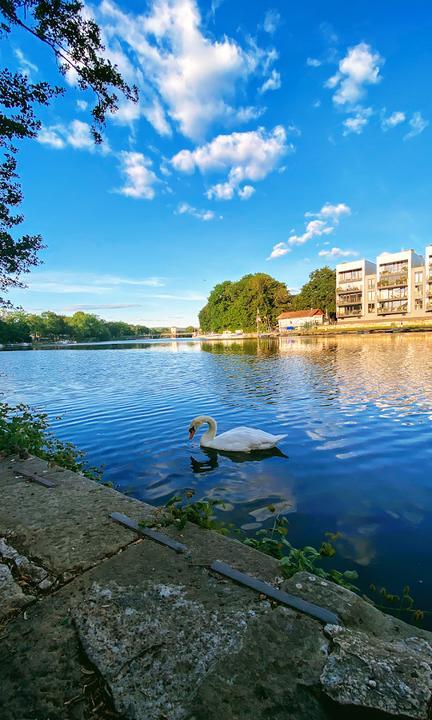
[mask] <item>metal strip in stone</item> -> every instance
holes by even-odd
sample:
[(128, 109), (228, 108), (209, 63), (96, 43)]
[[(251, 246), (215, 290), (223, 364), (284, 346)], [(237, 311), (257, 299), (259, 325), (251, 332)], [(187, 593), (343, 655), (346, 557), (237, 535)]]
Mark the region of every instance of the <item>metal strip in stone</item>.
[(138, 533), (172, 549), (179, 553), (184, 553), (188, 550), (187, 546), (176, 541), (167, 535), (154, 530), (153, 529), (140, 526), (138, 522), (119, 512), (114, 512), (109, 515), (114, 521)]
[(14, 470), (18, 474), (30, 481), (41, 485), (48, 488), (52, 488), (56, 487), (56, 484), (49, 480), (35, 473), (30, 473), (20, 470), (15, 467)]
[(326, 609), (278, 589), (266, 582), (259, 580), (254, 577), (241, 572), (223, 562), (216, 560), (211, 563), (210, 568), (213, 571), (250, 588), (275, 600), (280, 603), (304, 613), (324, 623), (340, 625), (340, 620), (336, 614)]

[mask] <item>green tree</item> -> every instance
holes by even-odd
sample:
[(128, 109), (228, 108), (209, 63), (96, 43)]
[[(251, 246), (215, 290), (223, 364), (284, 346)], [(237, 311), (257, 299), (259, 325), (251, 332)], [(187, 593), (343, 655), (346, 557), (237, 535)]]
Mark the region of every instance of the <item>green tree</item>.
[(225, 330), (231, 330), (242, 329), (246, 331), (256, 330), (256, 319), (258, 310), (265, 329), (270, 328), (276, 324), (276, 319), (279, 313), (291, 307), (292, 297), (287, 289), (286, 285), (263, 273), (257, 273), (244, 276), (238, 282), (225, 281), (215, 286), (209, 296), (207, 304), (199, 313), (200, 326), (204, 332), (219, 332)]
[(304, 284), (300, 291), (293, 299), (293, 309), (300, 310), (315, 308), (320, 309), (330, 317), (335, 317), (336, 311), (336, 272), (327, 266), (316, 270), (310, 274), (308, 282)]
[[(79, 87), (83, 90), (93, 90), (96, 100), (92, 110), (93, 122), (93, 134), (96, 144), (102, 141), (101, 129), (108, 113), (114, 113), (118, 107), (117, 90), (133, 102), (137, 99), (137, 91), (123, 80), (116, 66), (103, 55), (104, 50), (98, 25), (84, 13), (84, 4), (79, 0), (0, 0), (0, 37), (7, 37), (15, 27), (25, 31), (51, 49), (57, 61), (60, 73), (64, 75), (70, 69), (76, 74)], [(0, 168), (0, 305), (11, 305), (1, 296), (12, 287), (22, 287), (21, 275), (39, 263), (38, 254), (43, 246), (41, 235), (25, 235), (16, 238), (16, 228), (23, 222), (23, 216), (15, 211), (23, 197), (16, 170), (17, 141), (36, 137), (41, 126), (34, 108), (48, 105), (52, 98), (64, 93), (64, 88), (51, 86), (48, 82), (33, 83), (24, 73), (15, 72), (3, 67), (0, 72)]]
[(31, 342), (30, 327), (24, 312), (16, 311), (18, 312), (8, 313), (7, 316), (0, 320), (0, 343), (10, 343)]
[(115, 339), (126, 338), (130, 337), (134, 335), (134, 327), (125, 322), (119, 321), (107, 321), (105, 324), (110, 334), (111, 339)]
[(140, 325), (134, 325), (136, 326), (132, 326), (134, 331), (135, 336), (138, 336), (147, 335), (151, 333), (151, 329), (146, 326)]
[(73, 339), (78, 341), (95, 340), (101, 341), (111, 339), (110, 333), (106, 323), (95, 315), (77, 311), (73, 316), (65, 318), (66, 325), (69, 329), (70, 334)]
[(25, 317), (29, 326), (31, 335), (36, 339), (45, 337), (45, 330), (46, 330), (44, 321), (41, 315), (33, 314), (29, 314)]
[(43, 324), (43, 336), (52, 339), (57, 339), (67, 334), (67, 327), (63, 316), (57, 314), (51, 311), (46, 311), (40, 314), (40, 318)]

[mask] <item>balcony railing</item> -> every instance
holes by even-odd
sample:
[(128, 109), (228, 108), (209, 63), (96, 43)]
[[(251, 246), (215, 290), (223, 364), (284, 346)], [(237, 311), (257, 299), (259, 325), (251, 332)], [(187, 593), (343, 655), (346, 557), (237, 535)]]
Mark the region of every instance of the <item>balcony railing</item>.
[(378, 315), (397, 314), (403, 314), (408, 312), (408, 306), (409, 305), (405, 304), (404, 305), (394, 306), (387, 308), (383, 306), (378, 306), (377, 313)]
[(384, 297), (380, 294), (378, 297), (378, 301), (382, 303), (388, 302), (391, 301), (401, 301), (408, 300), (408, 294), (409, 293), (405, 292), (402, 294), (392, 294), (386, 297)]
[(362, 275), (358, 275), (360, 276), (356, 276), (348, 278), (344, 278), (339, 276), (338, 281), (343, 284), (351, 282), (357, 282), (357, 283), (362, 281)]
[(342, 318), (343, 317), (348, 317), (361, 316), (362, 314), (361, 308), (357, 310), (345, 311), (341, 311), (337, 313), (338, 317)]
[(381, 275), (377, 283), (377, 288), (386, 287), (399, 287), (408, 285), (408, 273), (402, 273), (394, 274), (386, 273), (385, 276)]
[(357, 305), (361, 305), (362, 303), (362, 296), (357, 296), (347, 295), (346, 297), (342, 299), (338, 299), (337, 304), (337, 305), (342, 307), (344, 306)]
[[(362, 292), (362, 286), (361, 288), (358, 284), (356, 285), (349, 286), (343, 287), (337, 287), (336, 290), (339, 294), (345, 293), (356, 292)], [(432, 276), (431, 278), (431, 283), (432, 281)]]
[(379, 272), (380, 276), (395, 275), (409, 272), (408, 271), (408, 265), (406, 261), (401, 263), (393, 263), (389, 265), (380, 265)]

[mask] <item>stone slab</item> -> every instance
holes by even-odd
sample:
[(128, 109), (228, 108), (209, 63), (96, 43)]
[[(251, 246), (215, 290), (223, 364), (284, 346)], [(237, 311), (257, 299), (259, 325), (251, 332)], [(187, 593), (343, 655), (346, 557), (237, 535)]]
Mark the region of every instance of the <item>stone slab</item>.
[[(111, 512), (121, 512), (136, 520), (151, 516), (154, 509), (68, 471), (61, 471), (35, 459), (24, 462), (29, 472), (42, 473), (57, 484), (51, 490), (20, 479), (12, 461), (0, 462), (0, 533), (7, 537), (2, 554), (18, 568), (27, 561), (69, 582), (50, 594), (38, 598), (0, 630), (0, 716), (2, 720), (88, 720), (83, 698), (86, 682), (81, 663), (90, 661), (110, 687), (115, 705), (124, 720), (328, 720), (345, 716), (346, 704), (357, 705), (359, 718), (372, 720), (375, 710), (407, 719), (427, 720), (430, 705), (432, 634), (385, 615), (356, 594), (304, 572), (284, 582), (275, 560), (233, 540), (188, 524), (183, 530), (170, 526), (162, 530), (188, 547), (183, 555), (147, 539), (141, 539), (109, 518)], [(337, 613), (346, 627), (326, 626), (289, 608), (277, 607), (254, 591), (208, 571), (210, 565), (216, 559)], [(20, 602), (19, 590), (9, 567), (5, 564), (3, 587)], [(350, 682), (356, 689), (350, 696)]]
[(331, 653), (321, 676), (321, 683), (324, 690), (331, 698), (340, 704), (375, 709), (391, 715), (422, 719), (429, 717), (432, 695), (432, 644), (423, 639), (414, 637), (393, 641), (374, 638), (359, 632), (333, 625), (325, 627), (325, 633), (331, 640)]
[[(62, 579), (66, 579), (96, 564), (136, 539), (134, 534), (110, 520), (109, 512), (120, 511), (137, 520), (150, 517), (153, 511), (152, 507), (123, 495), (113, 489), (92, 481), (73, 472), (56, 467), (51, 467), (44, 461), (37, 458), (30, 458), (26, 460), (4, 460), (0, 462), (0, 489), (2, 500), (0, 507), (0, 535), (13, 539), (12, 543), (17, 550)], [(19, 476), (19, 468), (25, 472), (35, 472), (53, 481), (57, 487), (49, 489), (28, 481)]]
[(68, 602), (64, 596), (53, 595), (44, 597), (27, 608), (26, 613), (13, 618), (0, 633), (0, 720), (84, 720), (84, 702), (79, 699), (83, 694), (86, 677), (81, 671), (80, 648), (76, 632), (70, 617)]
[(282, 588), (305, 599), (331, 609), (339, 616), (341, 623), (346, 627), (366, 633), (374, 637), (395, 640), (416, 636), (431, 641), (432, 633), (419, 627), (415, 627), (391, 615), (382, 612), (372, 604), (354, 592), (307, 572), (299, 572), (289, 579), (284, 581)]

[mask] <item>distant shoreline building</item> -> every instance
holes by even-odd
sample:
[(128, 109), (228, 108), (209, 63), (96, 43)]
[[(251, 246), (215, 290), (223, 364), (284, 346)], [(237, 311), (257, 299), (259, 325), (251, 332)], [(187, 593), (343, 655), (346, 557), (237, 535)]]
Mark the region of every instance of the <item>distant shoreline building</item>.
[(282, 312), (277, 319), (280, 332), (288, 331), (305, 325), (306, 324), (321, 325), (324, 321), (324, 314), (322, 310), (318, 309), (309, 309), (311, 310), (290, 311)]
[(432, 244), (426, 247), (425, 258), (415, 253), (412, 249), (393, 253), (381, 253), (376, 259), (376, 264), (364, 259), (340, 263), (336, 267), (336, 313), (338, 321), (345, 323), (372, 322), (381, 323), (417, 319), (432, 320)]

